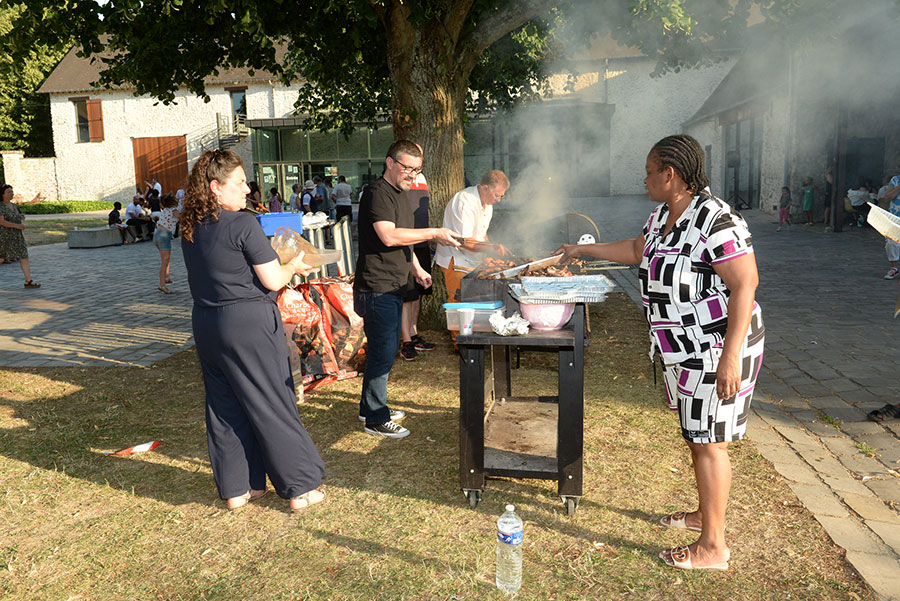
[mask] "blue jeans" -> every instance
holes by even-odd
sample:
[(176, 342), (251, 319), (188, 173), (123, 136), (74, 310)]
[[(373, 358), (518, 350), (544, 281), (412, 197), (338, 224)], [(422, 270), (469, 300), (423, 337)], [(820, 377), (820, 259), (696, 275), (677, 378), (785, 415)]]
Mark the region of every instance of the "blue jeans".
[(359, 414), (365, 418), (367, 426), (380, 425), (390, 420), (390, 412), (387, 405), (387, 382), (400, 342), (400, 329), (403, 299), (401, 292), (380, 293), (361, 291), (354, 291), (354, 311), (364, 319), (364, 330), (367, 340), (366, 364), (363, 379)]

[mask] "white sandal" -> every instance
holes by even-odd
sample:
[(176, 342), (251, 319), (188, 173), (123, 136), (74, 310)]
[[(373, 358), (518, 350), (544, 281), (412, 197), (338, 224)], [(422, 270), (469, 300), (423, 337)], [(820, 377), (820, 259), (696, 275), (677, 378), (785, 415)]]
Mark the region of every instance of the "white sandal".
[(686, 546), (680, 546), (664, 550), (659, 553), (659, 558), (663, 560), (666, 565), (680, 569), (688, 570), (703, 569), (724, 571), (728, 569), (729, 565), (728, 561), (717, 564), (705, 566), (694, 566), (692, 563), (690, 548)]
[(702, 528), (687, 525), (685, 520), (686, 516), (686, 512), (681, 511), (662, 517), (658, 522), (663, 526), (678, 529), (684, 529), (702, 533)]
[(296, 497), (290, 499), (291, 512), (298, 512), (318, 503), (324, 501), (326, 496), (324, 491), (320, 488), (316, 488)]

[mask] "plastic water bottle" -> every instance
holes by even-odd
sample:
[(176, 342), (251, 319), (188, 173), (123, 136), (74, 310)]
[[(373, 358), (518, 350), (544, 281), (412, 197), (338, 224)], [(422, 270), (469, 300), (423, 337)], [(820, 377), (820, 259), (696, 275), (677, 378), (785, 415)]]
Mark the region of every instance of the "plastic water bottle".
[(510, 504), (505, 506), (505, 511), (498, 520), (496, 576), (496, 584), (498, 589), (511, 594), (517, 592), (521, 586), (523, 549), (523, 522), (515, 512), (515, 506)]

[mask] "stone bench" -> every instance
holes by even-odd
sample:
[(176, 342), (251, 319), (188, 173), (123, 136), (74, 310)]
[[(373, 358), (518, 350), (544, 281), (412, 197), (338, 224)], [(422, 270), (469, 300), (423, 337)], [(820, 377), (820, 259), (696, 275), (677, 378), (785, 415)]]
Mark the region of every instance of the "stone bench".
[(122, 243), (122, 237), (118, 228), (102, 227), (79, 229), (67, 231), (67, 242), (69, 248), (94, 248), (114, 245), (118, 245)]

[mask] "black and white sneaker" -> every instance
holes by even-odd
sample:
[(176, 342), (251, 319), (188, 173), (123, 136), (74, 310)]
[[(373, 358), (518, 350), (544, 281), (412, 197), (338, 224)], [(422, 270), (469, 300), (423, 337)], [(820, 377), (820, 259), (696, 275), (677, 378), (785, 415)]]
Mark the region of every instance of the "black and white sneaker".
[(415, 346), (415, 343), (411, 341), (407, 342), (402, 342), (400, 350), (400, 354), (404, 360), (409, 361), (414, 361), (418, 359), (418, 353)]
[(367, 426), (364, 428), (364, 432), (371, 435), (392, 438), (403, 438), (409, 435), (410, 431), (402, 426), (393, 421), (389, 421), (383, 424), (374, 426)]
[(427, 341), (417, 334), (414, 336), (412, 336), (411, 340), (414, 344), (414, 348), (418, 351), (429, 351), (434, 350), (436, 346), (434, 343)]
[[(406, 417), (405, 411), (401, 410), (390, 410), (390, 421), (399, 421)], [(358, 415), (358, 419), (362, 422), (366, 422), (366, 418), (362, 415)]]

